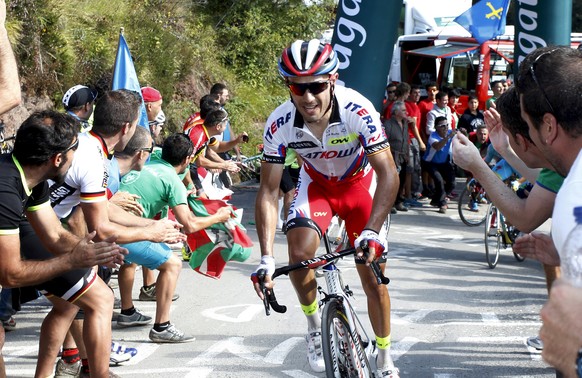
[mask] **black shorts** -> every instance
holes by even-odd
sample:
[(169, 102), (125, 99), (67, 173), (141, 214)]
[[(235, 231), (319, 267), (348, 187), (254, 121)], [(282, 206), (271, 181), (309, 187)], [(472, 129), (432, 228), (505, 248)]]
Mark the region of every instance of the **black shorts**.
[[(49, 296), (56, 296), (73, 303), (86, 292), (87, 292), (95, 281), (97, 276), (92, 269), (76, 269), (64, 273), (50, 280), (33, 286), (44, 295)], [(47, 260), (54, 257), (42, 244), (31, 225), (27, 222), (22, 222), (20, 230), (21, 255), (23, 259), (34, 260)]]
[(299, 168), (292, 168), (289, 166), (285, 166), (282, 176), (280, 184), (280, 189), (283, 193), (287, 193), (296, 187), (298, 181), (299, 175)]

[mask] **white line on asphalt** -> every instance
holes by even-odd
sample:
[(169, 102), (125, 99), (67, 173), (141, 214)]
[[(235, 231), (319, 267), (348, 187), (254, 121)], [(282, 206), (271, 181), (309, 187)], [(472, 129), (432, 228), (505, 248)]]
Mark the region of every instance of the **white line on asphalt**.
[(486, 313), (481, 313), (481, 317), (482, 317), (484, 323), (500, 323), (500, 321), (496, 314), (492, 312), (488, 312)]
[(466, 321), (468, 322), (448, 322), (436, 324), (432, 325), (436, 327), (451, 326), (463, 325), (476, 326), (485, 326), (506, 327), (532, 326), (541, 326), (541, 322), (510, 322), (488, 323), (473, 321), (475, 322)]
[(514, 342), (518, 341), (522, 342), (526, 338), (523, 336), (512, 336), (494, 337), (472, 336), (467, 337), (460, 337), (455, 341), (462, 343), (487, 343), (510, 342)]
[(316, 376), (310, 374), (302, 371), (300, 370), (286, 370), (281, 372), (293, 378), (316, 378)]
[(400, 325), (405, 324), (416, 323), (420, 321), (433, 311), (433, 310), (424, 309), (422, 310), (415, 311), (410, 314), (400, 317), (393, 313), (391, 319), (391, 323)]
[(36, 355), (38, 351), (38, 345), (34, 344), (36, 345), (31, 346), (9, 347), (8, 346), (3, 348), (4, 361), (7, 362), (29, 354), (33, 354)]
[(439, 374), (434, 374), (434, 378), (455, 378), (455, 375), (453, 374), (449, 374), (437, 373)]
[(268, 353), (264, 359), (265, 362), (273, 364), (282, 365), (285, 359), (291, 350), (297, 345), (304, 342), (304, 339), (300, 337), (292, 337), (279, 344), (273, 349)]
[(146, 359), (151, 355), (158, 349), (160, 345), (153, 343), (141, 343), (134, 347), (139, 351), (136, 355), (127, 362), (122, 365), (123, 366), (137, 365), (140, 362)]
[[(262, 305), (254, 304), (236, 304), (238, 305), (233, 305), (216, 307), (207, 309), (201, 312), (202, 315), (211, 319), (232, 323), (239, 323), (248, 322), (252, 321), (255, 316), (261, 312), (262, 312), (264, 307)], [(241, 310), (236, 310), (237, 315), (233, 316), (227, 315), (219, 312), (227, 310), (235, 309), (237, 308), (241, 308)]]
[(403, 355), (408, 352), (411, 347), (420, 341), (419, 339), (412, 337), (406, 337), (398, 342), (392, 344), (391, 350), (391, 354), (394, 361), (396, 361)]

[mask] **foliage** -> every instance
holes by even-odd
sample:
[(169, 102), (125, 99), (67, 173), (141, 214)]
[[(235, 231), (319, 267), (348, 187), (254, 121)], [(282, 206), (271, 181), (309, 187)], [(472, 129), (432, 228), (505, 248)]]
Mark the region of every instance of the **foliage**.
[(317, 37), (317, 32), (326, 28), (335, 18), (334, 0), (323, 0), (318, 5), (306, 6), (302, 0), (205, 1), (167, 0), (9, 0), (7, 26), (16, 52), (23, 89), (30, 94), (48, 94), (58, 107), (63, 93), (72, 85), (83, 84), (94, 86), (103, 91), (109, 89), (120, 28), (124, 27), (124, 33), (132, 54), (141, 85), (155, 86), (164, 96), (164, 108), (168, 121), (165, 133), (180, 131), (187, 117), (198, 108), (198, 101), (216, 81), (226, 83), (232, 94), (232, 101), (227, 106), (235, 132), (248, 131), (252, 141), (242, 149), (247, 154), (254, 154), (254, 146), (259, 143), (262, 126), (267, 116), (287, 94), (277, 76), (276, 61), (283, 47), (295, 39), (307, 39)]

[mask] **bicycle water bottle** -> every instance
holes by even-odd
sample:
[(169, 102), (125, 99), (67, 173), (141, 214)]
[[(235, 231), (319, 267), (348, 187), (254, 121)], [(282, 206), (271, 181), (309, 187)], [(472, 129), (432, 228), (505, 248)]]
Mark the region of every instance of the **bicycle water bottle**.
[(562, 277), (575, 287), (582, 287), (582, 206), (574, 208), (573, 212), (575, 217), (576, 225), (569, 234), (564, 245), (564, 249), (561, 258), (561, 267)]

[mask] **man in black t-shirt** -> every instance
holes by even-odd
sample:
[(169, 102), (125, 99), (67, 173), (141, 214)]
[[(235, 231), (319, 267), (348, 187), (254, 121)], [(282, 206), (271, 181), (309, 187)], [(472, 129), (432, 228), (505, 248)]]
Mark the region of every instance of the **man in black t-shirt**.
[[(72, 116), (51, 111), (33, 113), (22, 125), (16, 136), (13, 153), (0, 156), (0, 255), (2, 259), (0, 266), (0, 285), (9, 287), (33, 286), (47, 296), (54, 306), (44, 321), (40, 337), (39, 355), (36, 376), (52, 376), (54, 363), (67, 330), (79, 307), (86, 311), (86, 321), (91, 368), (101, 376), (107, 376), (111, 341), (110, 315), (112, 310), (113, 300), (112, 292), (90, 268), (96, 265), (115, 265), (123, 261), (123, 249), (110, 242), (93, 243), (94, 232), (82, 239), (64, 230), (50, 205), (47, 179), (62, 181), (73, 160), (73, 155), (78, 145), (77, 133), (80, 125)], [(0, 348), (4, 340), (4, 329), (0, 327)], [(0, 355), (0, 368), (5, 368)]]

